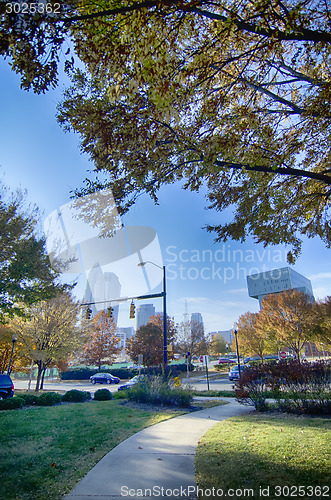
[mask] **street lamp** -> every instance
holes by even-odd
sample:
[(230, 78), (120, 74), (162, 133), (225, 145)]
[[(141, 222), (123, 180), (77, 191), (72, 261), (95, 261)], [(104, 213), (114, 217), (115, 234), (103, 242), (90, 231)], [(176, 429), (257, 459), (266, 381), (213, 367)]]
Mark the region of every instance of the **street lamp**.
[(164, 369), (167, 365), (167, 327), (166, 304), (166, 270), (165, 266), (160, 266), (150, 261), (144, 261), (146, 262), (142, 262), (138, 263), (138, 267), (142, 267), (146, 265), (147, 263), (151, 264), (160, 269), (163, 270), (163, 290), (162, 294), (163, 298), (163, 359)]
[(229, 345), (230, 344), (226, 343), (227, 357), (228, 367), (228, 371), (230, 371), (229, 362), (229, 352), (228, 354)]
[(240, 361), (238, 345), (237, 337), (238, 329), (237, 323), (236, 322), (233, 326), (233, 332), (235, 336), (236, 347), (237, 357), (238, 369), (239, 373), (239, 377), (241, 376), (241, 372)]
[(10, 371), (12, 359), (14, 349), (14, 345), (18, 338), (17, 334), (13, 334), (12, 337), (12, 347), (10, 357), (8, 368), (7, 375), (11, 374), (10, 373)]

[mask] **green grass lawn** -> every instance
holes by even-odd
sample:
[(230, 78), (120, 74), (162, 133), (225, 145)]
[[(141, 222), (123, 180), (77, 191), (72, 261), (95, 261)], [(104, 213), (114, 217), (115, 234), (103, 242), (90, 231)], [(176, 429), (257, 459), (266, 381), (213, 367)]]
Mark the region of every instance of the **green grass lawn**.
[(133, 408), (120, 401), (113, 400), (100, 402), (94, 401), (86, 403), (73, 403), (50, 407), (29, 407), (18, 410), (0, 411), (0, 496), (1, 500), (57, 500), (72, 489), (75, 484), (110, 450), (122, 441), (144, 428), (177, 415), (185, 413), (185, 411), (161, 410), (157, 411)]
[(230, 390), (221, 390), (219, 391), (215, 390), (211, 390), (199, 391), (193, 390), (193, 395), (195, 396), (214, 397), (236, 397), (234, 391)]
[(240, 494), (231, 498), (251, 498), (262, 499), (261, 487), (268, 499), (287, 498), (320, 499), (331, 498), (331, 442), (330, 438), (331, 420), (326, 418), (294, 416), (283, 414), (253, 414), (229, 419), (216, 425), (203, 436), (198, 446), (196, 457), (196, 480), (201, 490), (207, 490), (201, 498), (210, 498), (208, 489), (223, 489), (224, 495), (231, 490), (237, 490)]

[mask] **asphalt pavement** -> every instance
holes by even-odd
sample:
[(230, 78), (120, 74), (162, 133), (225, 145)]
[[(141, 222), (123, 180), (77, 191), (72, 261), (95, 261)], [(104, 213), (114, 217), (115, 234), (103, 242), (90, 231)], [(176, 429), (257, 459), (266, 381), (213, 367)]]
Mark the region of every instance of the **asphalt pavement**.
[(173, 499), (184, 498), (193, 500), (198, 498), (195, 477), (194, 463), (197, 444), (202, 435), (215, 424), (231, 417), (252, 411), (252, 407), (246, 407), (239, 404), (231, 398), (222, 398), (227, 400), (228, 404), (215, 407), (191, 413), (168, 420), (147, 428), (128, 438), (104, 456), (64, 499), (69, 500), (115, 500), (127, 498), (133, 500), (146, 497), (154, 498), (165, 497), (169, 500)]
[[(105, 387), (112, 392), (116, 392), (119, 386), (126, 381), (122, 380), (119, 385), (113, 385), (97, 384), (93, 385), (88, 381), (63, 381), (55, 379), (53, 380), (46, 379), (44, 383), (44, 390), (49, 391), (55, 390), (56, 391), (67, 391), (72, 389), (76, 389), (93, 393), (98, 389)], [(189, 384), (194, 390), (207, 390), (208, 386), (206, 376), (204, 372), (191, 373), (189, 378), (185, 377), (182, 381), (182, 385)], [(209, 386), (210, 390), (231, 390), (234, 384), (228, 380), (226, 374), (213, 374), (209, 379)], [(28, 380), (14, 379), (13, 380), (15, 389), (27, 389), (28, 385)], [(35, 384), (35, 380), (32, 380), (31, 385), (31, 390), (34, 390)]]

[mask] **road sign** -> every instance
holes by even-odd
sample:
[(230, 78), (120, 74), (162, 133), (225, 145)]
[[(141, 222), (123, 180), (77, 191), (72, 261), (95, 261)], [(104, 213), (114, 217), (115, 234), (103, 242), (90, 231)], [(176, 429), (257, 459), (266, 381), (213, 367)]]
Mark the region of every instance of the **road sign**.
[(281, 351), (279, 354), (280, 359), (286, 359), (287, 357), (287, 353), (285, 351)]

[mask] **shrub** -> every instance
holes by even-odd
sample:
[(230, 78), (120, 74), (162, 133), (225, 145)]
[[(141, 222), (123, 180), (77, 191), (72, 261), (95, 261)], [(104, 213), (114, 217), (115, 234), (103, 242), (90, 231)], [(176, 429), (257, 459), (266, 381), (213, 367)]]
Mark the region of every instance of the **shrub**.
[(113, 396), (111, 392), (107, 389), (98, 389), (94, 394), (94, 400), (103, 401), (109, 400), (113, 399)]
[[(96, 369), (86, 368), (79, 368), (70, 370), (61, 373), (61, 380), (87, 380), (94, 374), (100, 372)], [(102, 372), (110, 373), (115, 376), (121, 379), (128, 379), (138, 374), (138, 370), (134, 369), (120, 368), (115, 369), (103, 369), (99, 371)]]
[(81, 391), (74, 389), (66, 392), (62, 397), (62, 401), (67, 402), (86, 402), (86, 401), (91, 399), (91, 393), (87, 391)]
[(12, 397), (14, 398), (9, 398), (1, 400), (0, 401), (0, 410), (8, 410), (20, 408), (23, 406), (23, 402), (21, 398), (19, 397)]
[(35, 404), (39, 406), (52, 406), (61, 403), (63, 397), (59, 394), (54, 392), (45, 392), (38, 397), (36, 398), (36, 402)]
[(321, 413), (330, 414), (331, 398), (329, 389), (331, 378), (331, 363), (328, 361), (321, 361), (312, 363), (294, 361), (281, 363), (274, 365), (266, 365), (248, 369), (245, 371), (240, 379), (236, 384), (235, 389), (237, 400), (243, 404), (252, 404), (257, 409), (263, 410), (267, 408), (266, 397), (273, 397), (276, 401), (278, 408), (282, 411), (298, 413)]
[(203, 391), (198, 390), (194, 390), (193, 393), (194, 396), (214, 397), (234, 397), (235, 395), (234, 391), (230, 390), (218, 390), (220, 391), (214, 390), (201, 390)]
[[(228, 371), (228, 364), (224, 364), (226, 363), (223, 364), (219, 364), (215, 365), (214, 369), (217, 371), (221, 371), (224, 372)], [(232, 366), (231, 364), (230, 366)]]
[(19, 398), (21, 399), (24, 406), (34, 405), (36, 403), (37, 397), (36, 395), (30, 394), (19, 394), (18, 397)]
[(126, 390), (123, 390), (113, 393), (113, 398), (116, 399), (127, 399), (128, 395), (128, 391)]
[(253, 405), (257, 411), (265, 411), (268, 407), (266, 402), (267, 396), (267, 390), (269, 379), (269, 371), (265, 364), (252, 367), (246, 368), (241, 375), (240, 379), (235, 383), (235, 394), (238, 402), (245, 405)]
[(137, 402), (143, 403), (156, 404), (166, 406), (175, 406), (188, 407), (193, 399), (192, 391), (188, 389), (184, 389), (180, 387), (175, 387), (173, 380), (170, 379), (163, 376), (154, 376), (150, 377), (147, 377), (140, 381), (128, 391), (128, 398)]
[[(93, 375), (99, 371), (96, 368), (80, 367), (78, 368), (74, 368), (64, 372), (61, 372), (60, 376), (62, 380), (87, 380)], [(118, 377), (121, 379), (129, 379), (138, 374), (138, 369), (132, 369), (126, 368), (104, 368), (99, 372), (106, 372)], [(187, 368), (186, 363), (176, 363), (178, 364), (168, 365), (165, 374), (167, 375), (176, 376), (183, 372), (186, 372)], [(163, 371), (163, 367), (152, 367), (142, 368), (141, 371), (142, 374), (154, 375), (161, 375)], [(195, 368), (192, 364), (189, 367), (190, 372)]]

